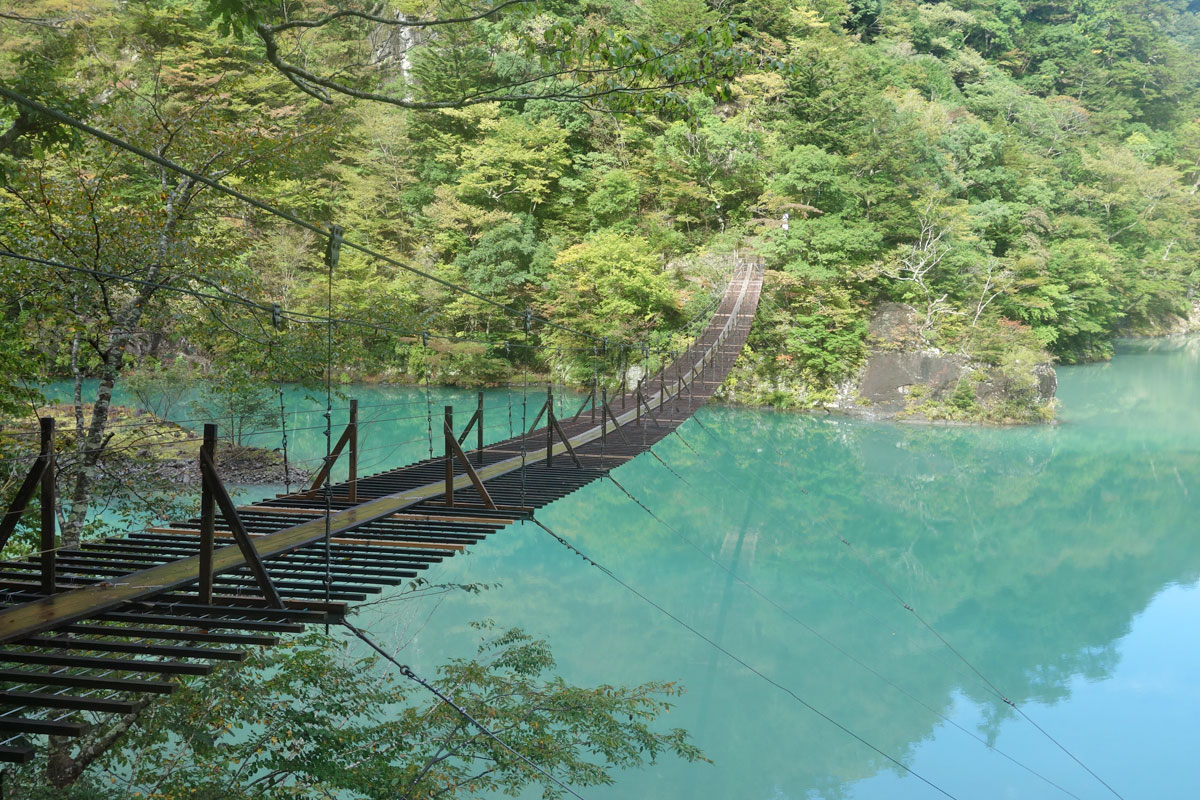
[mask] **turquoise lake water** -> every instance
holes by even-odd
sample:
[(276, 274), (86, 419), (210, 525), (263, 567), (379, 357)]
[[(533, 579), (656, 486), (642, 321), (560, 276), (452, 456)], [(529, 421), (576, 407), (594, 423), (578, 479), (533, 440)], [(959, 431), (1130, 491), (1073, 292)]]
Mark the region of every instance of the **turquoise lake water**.
[[(655, 448), (688, 485), (646, 456), (615, 471), (618, 480), (698, 548), (661, 526), (606, 482), (592, 485), (541, 512), (543, 521), (632, 586), (847, 728), (958, 798), (1102, 798), (1114, 795), (1002, 700), (883, 587), (884, 581), (1028, 716), (1127, 799), (1200, 797), (1195, 751), (1200, 739), (1200, 529), (1200, 341), (1181, 346), (1160, 342), (1123, 345), (1112, 363), (1060, 369), (1061, 425), (996, 429), (868, 423), (837, 417), (712, 408), (701, 413), (716, 440), (691, 422), (676, 436)], [(662, 763), (644, 771), (620, 773), (615, 787), (582, 791), (585, 797), (733, 800), (936, 798), (942, 796), (658, 612), (530, 525), (507, 529), (436, 573), (443, 580), (500, 582), (503, 587), (478, 596), (452, 595), (367, 620), (376, 635), (407, 645), (400, 655), (427, 673), (449, 655), (467, 654), (475, 641), (467, 622), (486, 617), (548, 637), (564, 678), (584, 684), (679, 680), (689, 689), (664, 723), (688, 728), (714, 764)], [(711, 555), (788, 612), (781, 612), (711, 562)]]
[[(872, 423), (834, 417), (710, 407), (686, 426), (655, 449), (680, 477), (646, 456), (616, 470), (615, 477), (674, 529), (668, 531), (606, 481), (593, 484), (538, 513), (543, 522), (661, 606), (844, 727), (959, 799), (1114, 797), (1073, 755), (1128, 800), (1200, 797), (1200, 637), (1200, 340), (1124, 343), (1111, 363), (1059, 369), (1060, 425), (1003, 429)], [(376, 637), (402, 647), (399, 656), (427, 675), (449, 657), (474, 652), (472, 620), (487, 618), (548, 638), (566, 680), (583, 684), (678, 680), (689, 690), (662, 723), (687, 728), (713, 764), (664, 763), (618, 774), (616, 786), (580, 790), (588, 799), (657, 798), (664, 800), (906, 799), (944, 796), (691, 633), (528, 524), (506, 529), (428, 574), (439, 581), (500, 583), (500, 589), (378, 607), (359, 619)], [(367, 472), (427, 455), (423, 398), (415, 389), (356, 389), (365, 422), (363, 465)], [(324, 442), (318, 415), (292, 412), (292, 457), (323, 454)], [(502, 389), (488, 392), (489, 439), (507, 436), (508, 394)], [(474, 403), (474, 393), (438, 392), (432, 403), (455, 402), (461, 425)], [(993, 686), (1068, 750), (1070, 756), (999, 698)], [(903, 598), (962, 658), (925, 627), (895, 596)], [(530, 418), (544, 397), (530, 393)], [(288, 406), (300, 409), (303, 393), (293, 392)]]

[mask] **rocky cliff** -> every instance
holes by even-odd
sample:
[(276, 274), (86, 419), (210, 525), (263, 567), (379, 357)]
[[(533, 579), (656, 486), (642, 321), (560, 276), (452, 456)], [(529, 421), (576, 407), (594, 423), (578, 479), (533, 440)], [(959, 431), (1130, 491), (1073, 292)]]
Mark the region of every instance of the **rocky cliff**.
[(1052, 417), (1057, 378), (1050, 363), (1022, 363), (1019, 359), (1003, 364), (985, 364), (960, 353), (949, 353), (927, 346), (920, 334), (920, 317), (912, 307), (897, 303), (884, 303), (875, 311), (870, 324), (868, 357), (857, 375), (840, 385), (833, 407), (846, 413), (875, 418), (899, 417), (929, 420), (986, 421), (1004, 423), (1048, 421)]

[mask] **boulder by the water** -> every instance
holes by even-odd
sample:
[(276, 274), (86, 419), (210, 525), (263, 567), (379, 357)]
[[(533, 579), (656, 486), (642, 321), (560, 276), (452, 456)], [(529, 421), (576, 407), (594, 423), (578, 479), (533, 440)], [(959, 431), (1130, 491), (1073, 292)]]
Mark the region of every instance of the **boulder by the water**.
[(913, 307), (898, 303), (884, 303), (876, 311), (869, 326), (870, 346), (868, 356), (858, 374), (841, 385), (832, 408), (855, 415), (873, 418), (901, 417), (910, 419), (1015, 422), (1047, 421), (1052, 413), (1057, 377), (1049, 362), (1023, 363), (1019, 359), (1000, 365), (979, 362), (962, 353), (948, 353), (926, 345), (921, 335), (921, 317)]

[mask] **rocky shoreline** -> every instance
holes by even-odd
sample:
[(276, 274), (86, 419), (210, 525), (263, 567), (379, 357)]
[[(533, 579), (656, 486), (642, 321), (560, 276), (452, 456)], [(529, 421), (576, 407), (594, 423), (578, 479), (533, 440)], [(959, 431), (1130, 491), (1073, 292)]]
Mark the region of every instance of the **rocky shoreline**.
[[(278, 451), (250, 447), (228, 448), (218, 451), (216, 462), (219, 475), (226, 485), (290, 485), (294, 488), (308, 481), (310, 473), (289, 463), (285, 474), (282, 456)], [(144, 460), (125, 458), (114, 468), (128, 479), (156, 479), (181, 488), (198, 489), (201, 481), (198, 458), (159, 458), (149, 457)], [(198, 451), (200, 439), (196, 437), (195, 442)]]
[(856, 373), (831, 388), (818, 389), (797, 381), (764, 380), (756, 370), (764, 357), (747, 350), (742, 356), (742, 362), (716, 396), (734, 404), (787, 407), (840, 413), (864, 419), (967, 424), (1031, 424), (1052, 422), (1056, 405), (1057, 377), (1050, 360), (1035, 358), (1033, 353), (1017, 355), (1002, 366), (977, 361), (962, 353), (945, 352), (930, 346), (921, 336), (919, 315), (913, 307), (899, 303), (883, 303), (876, 309), (869, 323), (867, 356)]
[[(165, 490), (180, 489), (197, 490), (201, 482), (198, 459), (202, 438), (190, 429), (156, 416), (145, 410), (113, 405), (109, 412), (109, 438), (100, 461), (100, 468), (104, 475), (125, 485), (139, 484)], [(309, 479), (310, 471), (289, 463), (285, 473), (282, 453), (277, 450), (239, 445), (221, 441), (217, 444), (216, 459), (218, 472), (226, 485), (301, 485)], [(38, 408), (37, 416), (52, 416), (57, 422), (57, 445), (60, 461), (72, 459), (75, 448), (74, 406), (62, 404)], [(26, 436), (36, 433), (36, 427), (27, 420), (5, 423), (3, 430)]]

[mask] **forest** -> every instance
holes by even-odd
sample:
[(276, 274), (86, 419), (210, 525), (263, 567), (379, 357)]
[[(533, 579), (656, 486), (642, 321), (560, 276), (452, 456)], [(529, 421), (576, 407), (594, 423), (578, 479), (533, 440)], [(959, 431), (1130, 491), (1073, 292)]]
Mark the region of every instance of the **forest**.
[[(862, 368), (873, 346), (868, 321), (883, 303), (911, 305), (921, 347), (1024, 382), (1031, 365), (1106, 360), (1115, 337), (1172, 332), (1200, 317), (1200, 4), (1174, 0), (704, 0), (340, 2), (313, 0), (26, 0), (0, 9), (0, 455), (20, 454), (25, 441), (5, 435), (29, 425), (48, 380), (72, 382), (61, 528), (67, 544), (100, 534), (91, 514), (108, 485), (100, 467), (115, 430), (114, 386), (160, 395), (166, 386), (255, 401), (256, 387), (270, 383), (387, 383), (496, 387), (521, 376), (584, 389), (658, 366), (690, 339), (740, 260), (766, 267), (764, 301), (726, 397), (734, 402), (820, 409)], [(544, 723), (562, 737), (595, 735), (607, 764), (629, 766), (663, 753), (703, 758), (682, 731), (656, 733), (642, 724), (665, 708), (674, 686), (649, 684), (609, 695), (537, 680), (554, 666), (543, 642), (509, 631), (481, 645), (500, 676), (469, 662), (448, 667), (445, 680), (471, 683), (481, 698), (504, 685), (528, 696), (561, 692), (606, 714), (611, 728), (564, 713)], [(460, 779), (514, 790), (532, 778), (513, 762), (485, 780), (379, 759), (340, 790), (365, 796), (385, 785), (425, 797)], [(163, 727), (134, 734), (138, 747), (167, 761), (178, 737), (199, 736), (198, 709), (226, 703), (206, 685), (155, 712)], [(190, 784), (221, 797), (239, 782), (226, 751), (207, 740), (155, 796), (182, 796)], [(311, 641), (282, 667), (266, 656), (252, 668), (277, 677), (281, 693), (325, 691), (339, 668)], [(241, 789), (251, 798), (331, 780), (335, 765), (264, 766), (262, 750), (238, 752), (278, 778)], [(51, 754), (52, 792), (81, 781), (78, 797), (104, 796), (87, 767), (134, 724), (134, 719), (94, 753)], [(942, 417), (997, 421), (1045, 419), (1023, 407), (990, 414), (958, 393)], [(415, 715), (399, 721), (361, 721), (360, 740), (404, 739), (423, 723)], [(608, 777), (566, 745), (550, 759), (586, 785)], [(366, 699), (339, 684), (329, 704), (404, 703), (386, 686)], [(460, 733), (449, 716), (420, 734), (453, 748)], [(6, 501), (24, 475), (15, 466), (2, 476)], [(347, 242), (332, 269), (325, 231)], [(223, 712), (276, 714), (265, 706)], [(88, 128), (135, 146), (123, 149)], [(215, 182), (257, 202), (214, 190)]]
[[(1195, 296), (1197, 189), (1200, 185), (1195, 13), (1183, 3), (842, 3), (735, 2), (525, 3), (439, 32), (348, 17), (271, 33), (275, 51), (306, 62), (331, 89), (270, 64), (254, 27), (283, 13), (274, 4), (243, 2), (47, 2), (5, 15), (0, 63), (7, 85), (319, 225), (334, 225), (388, 260), (348, 252), (328, 283), (319, 237), (10, 103), (4, 104), (0, 237), (10, 252), (161, 281), (213, 286), (286, 309), (386, 325), (391, 335), (357, 325), (337, 329), (337, 367), (342, 380), (420, 380), (427, 366), (440, 383), (493, 384), (523, 364), (580, 386), (592, 377), (590, 342), (548, 327), (525, 333), (521, 318), (402, 269), (408, 266), (564, 326), (656, 351), (667, 349), (720, 283), (733, 253), (752, 253), (768, 267), (769, 294), (746, 367), (764, 381), (826, 390), (861, 366), (871, 309), (888, 300), (915, 306), (927, 345), (996, 365), (1023, 357), (1068, 363), (1107, 358), (1115, 334), (1158, 332), (1189, 312)], [(105, 276), (60, 273), (47, 282), (45, 265), (6, 258), (5, 374), (29, 379), (164, 364), (181, 352), (260, 375), (311, 378), (312, 345), (294, 325), (271, 365), (249, 341), (264, 320), (238, 313), (214, 326), (211, 305), (147, 291), (145, 301), (103, 303)], [(115, 349), (78, 346), (78, 335), (107, 336), (124, 327), (136, 340)], [(310, 2), (286, 11), (316, 19), (331, 6)], [(796, 394), (776, 393), (758, 401), (797, 404)]]

